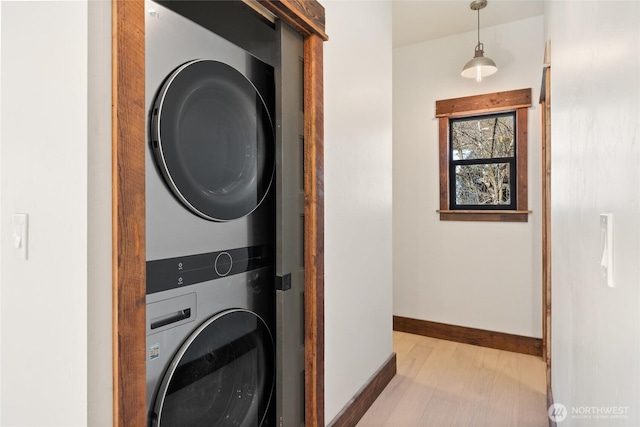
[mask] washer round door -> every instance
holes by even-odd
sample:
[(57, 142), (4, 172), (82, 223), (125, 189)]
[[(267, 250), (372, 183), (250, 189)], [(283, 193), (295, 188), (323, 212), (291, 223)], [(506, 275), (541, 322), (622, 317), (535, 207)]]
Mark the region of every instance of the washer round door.
[(270, 187), (275, 167), (275, 148), (273, 124), (263, 98), (253, 84), (241, 73), (229, 65), (214, 60), (195, 60), (182, 65), (168, 77), (159, 92), (152, 109), (150, 134), (153, 151), (159, 168), (171, 190), (184, 205), (196, 214), (209, 220), (226, 221), (246, 216), (256, 209), (264, 199)]
[(267, 326), (260, 316), (250, 311), (241, 309), (233, 309), (213, 316), (192, 333), (174, 357), (161, 383), (155, 402), (152, 424), (159, 427), (226, 426), (258, 427), (263, 423), (269, 406), (274, 385), (274, 344)]

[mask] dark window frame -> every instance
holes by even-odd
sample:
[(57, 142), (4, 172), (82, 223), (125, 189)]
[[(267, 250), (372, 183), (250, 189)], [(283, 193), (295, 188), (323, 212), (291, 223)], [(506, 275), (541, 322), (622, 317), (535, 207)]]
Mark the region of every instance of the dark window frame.
[[(517, 158), (518, 156), (516, 144), (513, 148), (513, 155), (509, 157), (496, 157), (484, 158), (464, 159), (454, 160), (454, 154), (453, 134), (454, 132), (454, 123), (472, 120), (500, 117), (511, 117), (513, 121), (514, 139), (514, 143), (517, 135), (517, 124), (515, 111), (506, 111), (466, 117), (450, 118), (449, 123), (449, 176), (454, 178), (450, 179), (449, 188), (450, 201), (449, 205), (451, 210), (517, 210)], [(470, 205), (458, 204), (456, 201), (456, 173), (455, 171), (457, 166), (467, 166), (497, 164), (505, 163), (509, 165), (510, 175), (510, 203), (501, 205), (491, 204), (478, 204)]]
[[(527, 128), (528, 116), (528, 109), (531, 105), (531, 88), (518, 90), (436, 101), (436, 116), (439, 120), (440, 209), (438, 210), (441, 220), (472, 221), (528, 222), (528, 215), (527, 168), (528, 162), (527, 156), (528, 134)], [(494, 114), (508, 113), (513, 112), (515, 116), (515, 171), (512, 179), (515, 183), (516, 193), (511, 195), (513, 205), (506, 207), (474, 205), (475, 206), (455, 206), (451, 201), (452, 194), (455, 190), (454, 186), (455, 177), (451, 167), (451, 120)]]

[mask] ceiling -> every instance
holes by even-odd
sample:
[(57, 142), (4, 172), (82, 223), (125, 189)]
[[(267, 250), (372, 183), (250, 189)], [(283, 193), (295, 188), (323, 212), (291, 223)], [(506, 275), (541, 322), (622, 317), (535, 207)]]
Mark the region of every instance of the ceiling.
[[(471, 0), (393, 0), (393, 46), (395, 47), (476, 30), (477, 26), (477, 12), (470, 9)], [(493, 26), (544, 14), (544, 1), (515, 0), (488, 0), (487, 6), (480, 11), (480, 28)]]

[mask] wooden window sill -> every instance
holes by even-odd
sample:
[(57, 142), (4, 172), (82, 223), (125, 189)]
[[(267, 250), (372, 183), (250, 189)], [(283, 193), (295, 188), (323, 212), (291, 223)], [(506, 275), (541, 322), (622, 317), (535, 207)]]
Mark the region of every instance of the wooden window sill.
[(440, 221), (479, 221), (502, 222), (528, 222), (528, 215), (532, 213), (532, 211), (524, 210), (436, 210), (440, 215)]

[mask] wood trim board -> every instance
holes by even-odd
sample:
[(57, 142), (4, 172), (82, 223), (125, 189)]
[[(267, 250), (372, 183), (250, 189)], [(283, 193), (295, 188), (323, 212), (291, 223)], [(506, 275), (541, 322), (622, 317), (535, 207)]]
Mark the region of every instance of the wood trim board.
[(492, 210), (438, 210), (441, 221), (458, 221), (509, 222), (528, 222), (528, 215), (533, 212), (526, 210), (522, 211)]
[(318, 35), (310, 35), (304, 39), (304, 133), (305, 137), (304, 156), (305, 174), (304, 178), (305, 196), (305, 260), (305, 382), (305, 422), (307, 426), (324, 426), (324, 249), (324, 171), (323, 84), (323, 40)]
[[(527, 153), (528, 141), (528, 113), (527, 108), (518, 108), (516, 111), (516, 120), (517, 144), (516, 148), (517, 158), (517, 197), (516, 206), (518, 211), (526, 211), (528, 208), (528, 157)], [(531, 91), (529, 88), (529, 100)]]
[(259, 3), (289, 26), (304, 36), (314, 35), (319, 37), (324, 41), (328, 40), (328, 36), (325, 32), (325, 18), (324, 7), (316, 1), (302, 0), (258, 0)]
[(541, 357), (542, 355), (542, 344), (541, 339), (509, 334), (466, 327), (452, 325), (398, 316), (393, 316), (393, 329), (396, 331), (405, 332), (440, 339), (481, 346)]
[[(145, 255), (145, 95), (145, 31), (144, 0), (112, 0), (112, 84), (113, 170), (112, 174), (113, 244), (113, 400), (114, 427), (142, 427), (146, 425), (145, 390), (146, 386), (145, 321), (146, 274)], [(322, 42), (328, 38), (324, 31), (324, 9), (316, 0), (260, 0), (260, 4), (304, 36), (305, 83), (305, 211), (308, 219), (305, 224), (305, 362), (307, 370), (305, 381), (305, 401), (306, 425), (315, 427), (324, 426), (324, 227), (323, 100), (323, 54)]]
[[(547, 385), (551, 386), (551, 339), (552, 335), (551, 324), (552, 308), (551, 291), (552, 285), (551, 208), (551, 88), (551, 73), (550, 64), (543, 68), (543, 85), (541, 98), (542, 132), (542, 288), (543, 358), (546, 364)], [(550, 45), (548, 43), (544, 58), (548, 58)]]
[(449, 117), (440, 117), (439, 120), (439, 167), (440, 193), (440, 210), (448, 210), (450, 202), (449, 161)]
[(145, 300), (146, 296), (145, 279), (146, 270), (145, 241), (145, 82), (144, 78), (145, 56), (144, 23), (144, 1), (113, 1), (112, 6), (112, 95), (113, 99), (112, 110), (112, 169), (113, 292), (113, 414), (115, 426), (146, 426), (145, 379), (146, 360), (145, 353)]
[(531, 88), (523, 89), (479, 95), (436, 101), (436, 118), (445, 117), (465, 116), (471, 114), (475, 115), (480, 114), (509, 109), (513, 110), (521, 108), (527, 108), (531, 106)]
[(396, 352), (392, 354), (387, 360), (376, 372), (348, 403), (343, 409), (328, 425), (332, 427), (354, 427), (375, 401), (396, 374), (397, 370)]

